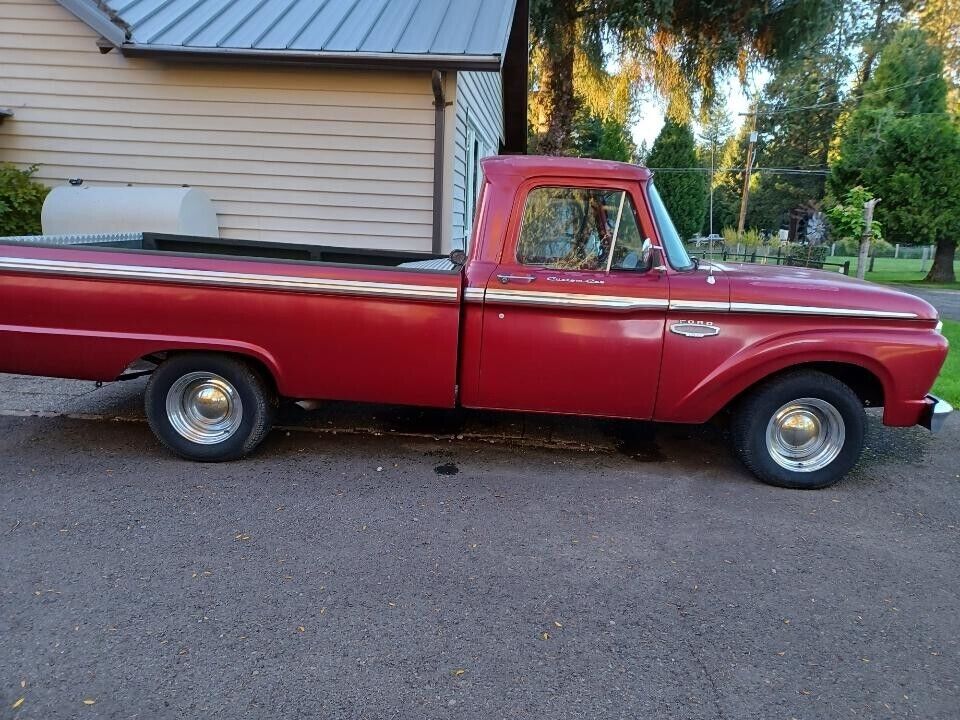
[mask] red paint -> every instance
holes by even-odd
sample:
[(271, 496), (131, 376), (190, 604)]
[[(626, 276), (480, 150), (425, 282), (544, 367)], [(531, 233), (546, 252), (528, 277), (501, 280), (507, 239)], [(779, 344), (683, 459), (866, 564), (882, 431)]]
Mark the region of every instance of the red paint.
[[(453, 406), (458, 385), (463, 406), (702, 423), (746, 389), (771, 374), (808, 362), (841, 362), (866, 368), (882, 382), (885, 398), (884, 422), (893, 425), (914, 425), (947, 352), (947, 341), (934, 331), (936, 312), (925, 302), (907, 294), (834, 274), (793, 268), (732, 265), (710, 270), (591, 273), (535, 269), (515, 262), (515, 249), (525, 194), (540, 184), (624, 188), (633, 200), (642, 232), (657, 240), (644, 192), (651, 173), (633, 165), (559, 158), (500, 157), (484, 162), (485, 184), (469, 260), (462, 276), (419, 271), (68, 248), (0, 246), (0, 257), (12, 257), (456, 288), (457, 301), (334, 295), (256, 288), (232, 288), (129, 280), (77, 278), (0, 270), (0, 371), (97, 380), (114, 380), (131, 362), (151, 353), (198, 349), (238, 353), (256, 359), (271, 373), (281, 394), (289, 397)], [(462, 302), (463, 290), (512, 289), (657, 301), (734, 302), (915, 313), (914, 320), (675, 310), (662, 307), (633, 310)], [(669, 332), (670, 325), (686, 319), (715, 323), (718, 336), (696, 339)], [(502, 284), (498, 274), (534, 276), (530, 285)]]

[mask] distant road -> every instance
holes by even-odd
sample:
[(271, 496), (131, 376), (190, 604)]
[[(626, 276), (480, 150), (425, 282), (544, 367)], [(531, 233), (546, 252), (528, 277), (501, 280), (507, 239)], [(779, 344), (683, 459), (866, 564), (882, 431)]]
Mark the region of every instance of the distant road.
[(920, 297), (926, 300), (936, 307), (940, 313), (941, 318), (960, 321), (960, 291), (952, 290), (930, 290), (913, 286), (909, 286), (901, 288), (905, 291)]

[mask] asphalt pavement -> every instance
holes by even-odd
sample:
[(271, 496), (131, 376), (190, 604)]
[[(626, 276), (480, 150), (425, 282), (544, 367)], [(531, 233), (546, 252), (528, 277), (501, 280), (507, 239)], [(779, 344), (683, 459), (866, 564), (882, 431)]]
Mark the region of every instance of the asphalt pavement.
[(9, 412), (0, 424), (0, 718), (657, 718), (923, 718), (957, 718), (960, 705), (960, 615), (957, 611), (960, 510), (960, 422), (950, 422), (942, 435), (872, 426), (865, 460), (844, 483), (823, 492), (788, 491), (757, 484), (729, 455), (720, 429), (663, 427), (606, 445), (571, 448), (520, 437), (496, 442), (472, 438), (277, 430), (253, 458), (232, 464), (202, 465), (179, 461), (160, 449), (144, 423)]
[(906, 286), (901, 289), (922, 298), (936, 307), (939, 312), (942, 319), (946, 319), (960, 321), (960, 291), (952, 290), (935, 290), (917, 287), (918, 286)]

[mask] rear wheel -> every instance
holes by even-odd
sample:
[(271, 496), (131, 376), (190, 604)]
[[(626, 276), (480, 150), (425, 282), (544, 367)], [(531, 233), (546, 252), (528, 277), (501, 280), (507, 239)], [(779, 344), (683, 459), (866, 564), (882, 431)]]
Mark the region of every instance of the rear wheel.
[(275, 395), (255, 368), (242, 361), (231, 357), (212, 354), (185, 354), (174, 356), (162, 363), (152, 375), (146, 389), (145, 406), (149, 424), (160, 441), (169, 449), (184, 458), (205, 462), (217, 462), (237, 459), (250, 453), (265, 438), (272, 424), (276, 405)]
[(862, 403), (850, 387), (831, 376), (821, 372), (804, 370), (782, 375), (759, 386), (744, 399), (735, 413), (733, 424), (733, 437), (736, 453), (748, 468), (763, 482), (782, 487), (802, 489), (813, 489), (827, 487), (842, 479), (858, 461), (863, 447), (866, 419)]

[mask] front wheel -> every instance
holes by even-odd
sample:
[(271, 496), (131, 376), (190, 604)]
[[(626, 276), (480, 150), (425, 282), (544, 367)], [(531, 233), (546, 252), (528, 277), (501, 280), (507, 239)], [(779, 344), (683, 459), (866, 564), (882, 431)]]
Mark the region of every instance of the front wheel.
[(830, 486), (844, 477), (858, 461), (863, 448), (866, 418), (861, 401), (851, 388), (830, 375), (816, 371), (803, 370), (779, 376), (759, 386), (744, 399), (735, 413), (733, 424), (734, 450), (746, 466), (763, 482), (782, 487), (801, 489), (815, 489)]
[(145, 392), (145, 409), (150, 426), (160, 441), (176, 454), (187, 459), (205, 462), (219, 462), (237, 459), (250, 453), (264, 438), (271, 428), (277, 400), (259, 373), (247, 363), (231, 357), (204, 353), (176, 355), (162, 363), (152, 375)]

